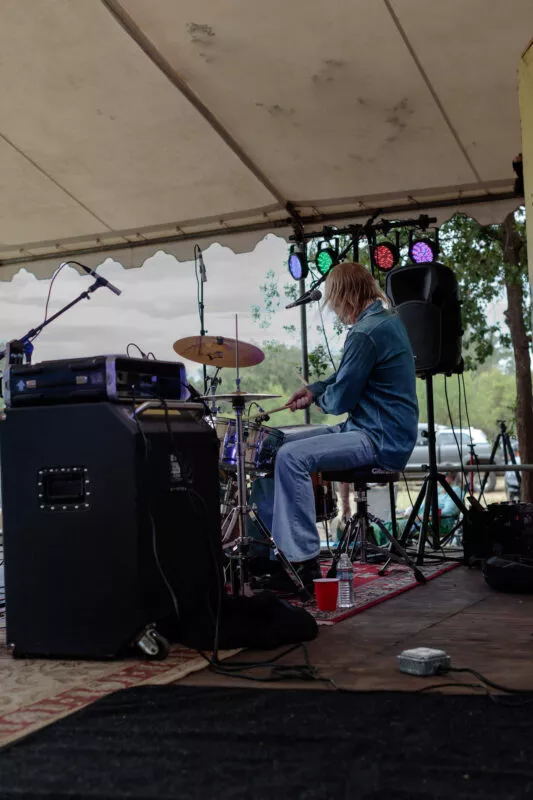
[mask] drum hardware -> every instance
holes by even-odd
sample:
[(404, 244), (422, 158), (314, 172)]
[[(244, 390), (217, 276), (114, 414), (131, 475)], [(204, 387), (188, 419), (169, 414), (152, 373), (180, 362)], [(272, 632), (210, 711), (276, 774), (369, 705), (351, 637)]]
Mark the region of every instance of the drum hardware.
[[(246, 404), (260, 400), (280, 397), (278, 395), (249, 393), (241, 391), (240, 367), (260, 363), (265, 356), (259, 349), (245, 343), (240, 343), (238, 337), (238, 316), (235, 314), (235, 340), (211, 337), (202, 337), (202, 341), (198, 343), (198, 337), (189, 337), (190, 346), (184, 345), (185, 340), (176, 343), (174, 349), (188, 358), (191, 351), (195, 356), (194, 360), (205, 357), (210, 347), (209, 357), (219, 366), (235, 366), (236, 370), (235, 384), (236, 390), (230, 394), (218, 395), (217, 399), (230, 401), (235, 414), (234, 427), (234, 460), (237, 488), (237, 502), (224, 522), (222, 531), (223, 541), (230, 537), (236, 524), (238, 528), (238, 536), (229, 555), (230, 562), (231, 589), (234, 596), (240, 594), (246, 596), (252, 594), (248, 564), (249, 558), (250, 540), (246, 533), (246, 519), (254, 513), (248, 503), (248, 496), (246, 480), (246, 442), (251, 424), (247, 423), (247, 434), (245, 439), (245, 424), (243, 417)], [(300, 592), (303, 588), (303, 583), (286, 558), (281, 562)], [(272, 548), (277, 549), (269, 531), (263, 525), (262, 534)], [(199, 347), (203, 348), (201, 354), (194, 351)], [(227, 430), (231, 429), (230, 421), (227, 420)], [(230, 357), (234, 359), (234, 363), (230, 363)], [(211, 342), (208, 338), (216, 340)]]
[(262, 413), (255, 417), (255, 422), (258, 424), (269, 421), (271, 414), (276, 413), (280, 411), (285, 410), (290, 407), (287, 403), (284, 405), (267, 411), (263, 411)]
[[(237, 523), (236, 500), (236, 483), (230, 476), (235, 475), (236, 463), (236, 440), (235, 420), (218, 418), (217, 423), (217, 432), (220, 442), (219, 460), (221, 471), (229, 476), (221, 487), (221, 509), (223, 517), (222, 534), (222, 545), (227, 550), (234, 545), (233, 534)], [(269, 477), (273, 475), (276, 453), (286, 440), (285, 429), (277, 429), (254, 423), (243, 422), (244, 432), (245, 470), (252, 483), (257, 477)], [(337, 501), (333, 482), (324, 480), (321, 473), (311, 473), (314, 497), (316, 521), (325, 525), (326, 537), (329, 543), (329, 521), (337, 516)], [(247, 514), (269, 547), (278, 552), (270, 531), (259, 516), (256, 506), (252, 506)], [(291, 564), (283, 555), (279, 553), (279, 559), (287, 574), (291, 575), (296, 585), (301, 586), (299, 576), (295, 574)]]
[[(256, 526), (266, 543), (271, 549), (298, 590), (302, 598), (311, 599), (307, 591), (301, 578), (288, 559), (277, 546), (269, 530), (258, 514), (256, 504), (247, 507), (247, 513), (250, 519)], [(238, 518), (238, 508), (234, 507), (223, 524), (223, 531), (222, 544), (231, 541), (231, 535)], [(251, 539), (247, 537), (247, 545), (249, 546)], [(236, 550), (238, 545), (238, 540), (236, 543)]]
[[(233, 403), (235, 400), (239, 401), (243, 401), (247, 403), (255, 402), (259, 400), (277, 398), (281, 395), (269, 394), (253, 393), (243, 392), (239, 390), (234, 392), (217, 395), (217, 400), (222, 401), (229, 401)], [(204, 400), (210, 399), (209, 396), (202, 396), (203, 401)]]
[(205, 390), (207, 395), (210, 396), (211, 400), (210, 406), (212, 415), (216, 415), (218, 409), (216, 403), (215, 397), (218, 386), (222, 383), (222, 379), (219, 377), (220, 367), (217, 367), (214, 374), (210, 376), (206, 376), (205, 383)]

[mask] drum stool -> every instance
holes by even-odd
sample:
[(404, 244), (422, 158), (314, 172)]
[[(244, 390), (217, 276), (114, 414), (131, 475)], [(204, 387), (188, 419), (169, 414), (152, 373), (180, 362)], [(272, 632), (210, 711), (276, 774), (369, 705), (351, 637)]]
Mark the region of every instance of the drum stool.
[[(380, 554), (386, 558), (385, 563), (377, 573), (383, 576), (391, 561), (409, 566), (413, 571), (416, 580), (420, 583), (426, 583), (425, 577), (396, 538), (396, 523), (394, 489), (394, 483), (399, 480), (399, 473), (374, 466), (364, 466), (353, 469), (322, 472), (323, 480), (353, 484), (356, 498), (356, 511), (348, 521), (336, 549), (332, 564), (328, 572), (328, 577), (335, 577), (339, 560), (342, 553), (347, 553), (353, 563), (357, 556), (360, 563), (368, 563), (368, 553)], [(368, 500), (367, 496), (369, 483), (388, 484), (391, 502), (391, 516), (393, 535), (388, 531), (383, 522), (368, 511)], [(388, 540), (389, 546), (380, 546), (368, 540), (369, 523), (376, 523)]]

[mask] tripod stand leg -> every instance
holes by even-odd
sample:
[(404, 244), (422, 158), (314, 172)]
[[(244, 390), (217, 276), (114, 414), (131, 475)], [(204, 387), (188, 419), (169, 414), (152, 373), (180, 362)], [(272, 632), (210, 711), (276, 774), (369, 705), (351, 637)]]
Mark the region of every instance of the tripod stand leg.
[(366, 532), (363, 528), (364, 522), (364, 518), (358, 515), (350, 531), (350, 535), (349, 558), (352, 563), (355, 562), (357, 545), (359, 542), (360, 550), (359, 557), (360, 563), (364, 563), (361, 556), (364, 548), (364, 552), (365, 564), (366, 562), (366, 541), (364, 546), (363, 543), (365, 540)]
[(401, 545), (408, 543), (409, 536), (415, 524), (421, 506), (427, 491), (428, 479), (427, 475), (423, 481), (422, 485), (403, 532), (400, 538)]
[(327, 575), (328, 578), (332, 578), (336, 577), (337, 567), (338, 562), (343, 552), (348, 553), (350, 545), (356, 524), (356, 514), (350, 518), (346, 524), (340, 540), (337, 546), (333, 560)]
[(417, 558), (416, 563), (419, 565), (423, 564), (429, 521), (431, 506), (430, 501), (433, 499), (434, 485), (428, 476), (425, 488), (426, 494), (424, 505), (424, 509), (421, 527), (419, 533), (419, 539), (417, 551)]
[(390, 504), (391, 518), (392, 532), (394, 539), (398, 540), (398, 535), (396, 513), (396, 500), (394, 490), (394, 483), (389, 481), (389, 492)]
[[(394, 536), (390, 534), (386, 527), (380, 519), (374, 516), (369, 514), (369, 520), (377, 525), (388, 540), (391, 548), (388, 560), (378, 572), (381, 576), (384, 574), (391, 561), (404, 564), (412, 569), (416, 580), (420, 583), (425, 583), (426, 579), (409, 555)], [(397, 555), (393, 552), (396, 551)]]

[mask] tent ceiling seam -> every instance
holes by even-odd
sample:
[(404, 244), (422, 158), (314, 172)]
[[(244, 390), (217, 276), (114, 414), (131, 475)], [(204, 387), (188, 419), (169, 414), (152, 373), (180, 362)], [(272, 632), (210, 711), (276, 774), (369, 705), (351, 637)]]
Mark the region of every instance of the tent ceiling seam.
[(4, 134), (0, 132), (0, 137), (5, 143), (22, 157), (45, 177), (79, 206), (89, 214), (109, 231), (111, 232), (112, 228), (84, 203), (72, 193), (51, 175), (39, 164), (12, 141)]
[(485, 184), (482, 178), (478, 172), (447, 113), (442, 102), (433, 86), (402, 25), (398, 16), (392, 6), (391, 0), (383, 0), (384, 3), (394, 23), (420, 74), (432, 96), (446, 124), (474, 175), (481, 184)]
[(283, 208), (287, 208), (287, 200), (219, 120), (162, 54), (117, 0), (100, 0), (104, 6), (136, 44), (173, 85), (191, 104), (244, 165), (254, 176), (276, 199)]

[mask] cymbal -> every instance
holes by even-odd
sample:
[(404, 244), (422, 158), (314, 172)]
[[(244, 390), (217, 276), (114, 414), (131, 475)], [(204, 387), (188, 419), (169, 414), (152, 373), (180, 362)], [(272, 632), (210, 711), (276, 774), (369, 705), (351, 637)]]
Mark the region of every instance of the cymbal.
[(232, 401), (239, 398), (243, 399), (246, 402), (252, 402), (267, 399), (279, 398), (281, 395), (252, 393), (242, 392), (232, 392), (234, 393), (222, 394), (211, 394), (197, 399), (213, 401)]
[[(216, 367), (236, 367), (236, 347), (237, 343), (235, 339), (219, 336), (199, 336), (195, 336), (182, 338), (174, 343), (173, 348), (178, 355), (195, 362)], [(262, 362), (265, 356), (262, 350), (253, 345), (240, 341), (238, 343), (239, 367), (253, 366)]]

